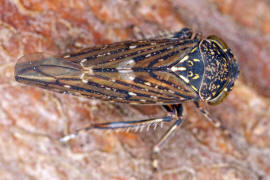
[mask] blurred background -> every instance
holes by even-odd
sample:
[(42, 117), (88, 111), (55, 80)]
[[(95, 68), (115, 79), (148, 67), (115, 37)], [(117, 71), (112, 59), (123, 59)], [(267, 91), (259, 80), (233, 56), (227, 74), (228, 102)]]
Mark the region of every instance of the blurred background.
[[(97, 180), (174, 179), (224, 179), (229, 180), (270, 179), (270, 50), (270, 1), (264, 0), (113, 0), (0, 0), (0, 179), (93, 179)], [(214, 118), (221, 120), (226, 128), (231, 132), (232, 138), (226, 137), (220, 130), (213, 127), (198, 111), (192, 103), (185, 103), (184, 108), (185, 122), (163, 148), (159, 156), (160, 166), (157, 172), (152, 172), (150, 155), (152, 147), (168, 127), (141, 132), (115, 132), (93, 131), (81, 134), (66, 145), (59, 143), (58, 139), (64, 135), (90, 123), (142, 119), (165, 116), (165, 112), (158, 106), (138, 106), (118, 104), (60, 94), (20, 84), (14, 81), (14, 66), (18, 58), (26, 54), (37, 52), (60, 54), (72, 52), (86, 47), (126, 40), (136, 39), (138, 35), (134, 28), (138, 28), (146, 35), (157, 35), (161, 32), (176, 31), (184, 27), (189, 27), (206, 35), (215, 34), (225, 40), (240, 63), (240, 76), (232, 92), (222, 104), (215, 106), (205, 105)]]

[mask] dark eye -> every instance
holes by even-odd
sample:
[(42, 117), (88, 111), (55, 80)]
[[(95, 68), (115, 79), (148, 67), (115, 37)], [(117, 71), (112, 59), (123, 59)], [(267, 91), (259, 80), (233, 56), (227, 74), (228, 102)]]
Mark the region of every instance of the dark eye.
[(209, 104), (214, 105), (220, 104), (226, 97), (228, 94), (228, 90), (224, 89), (223, 88), (222, 92), (219, 93), (215, 98), (208, 101)]
[(214, 35), (211, 35), (206, 38), (210, 40), (211, 40), (221, 47), (223, 49), (228, 49), (228, 46), (223, 40), (218, 37)]

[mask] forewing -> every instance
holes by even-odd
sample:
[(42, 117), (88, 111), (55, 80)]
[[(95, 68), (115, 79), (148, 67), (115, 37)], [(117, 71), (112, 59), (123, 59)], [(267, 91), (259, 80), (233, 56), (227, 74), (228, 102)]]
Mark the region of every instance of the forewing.
[(177, 63), (192, 47), (198, 43), (195, 39), (188, 39), (180, 40), (176, 38), (166, 38), (164, 39), (154, 39), (122, 42), (86, 49), (78, 53), (68, 55), (60, 57), (42, 57), (44, 54), (24, 56), (16, 65), (15, 70), (15, 76), (16, 80), (29, 84), (60, 92), (66, 92), (68, 93), (117, 102), (126, 103), (155, 104), (173, 104), (192, 99), (197, 98), (197, 94), (178, 77), (174, 72), (170, 71), (170, 67)]

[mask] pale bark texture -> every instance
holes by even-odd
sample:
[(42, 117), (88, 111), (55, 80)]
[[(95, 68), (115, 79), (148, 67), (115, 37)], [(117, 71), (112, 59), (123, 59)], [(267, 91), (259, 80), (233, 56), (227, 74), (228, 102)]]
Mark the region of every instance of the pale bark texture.
[[(100, 180), (175, 179), (192, 180), (196, 179), (225, 180), (237, 179), (241, 180), (270, 179), (270, 3), (266, 0), (240, 0), (234, 1), (220, 0), (63, 0), (0, 0), (0, 179), (87, 179)], [(240, 77), (233, 90), (224, 102), (216, 106), (205, 105), (214, 118), (221, 120), (226, 128), (231, 132), (231, 138), (224, 136), (220, 129), (215, 128), (197, 111), (192, 103), (185, 103), (184, 123), (169, 140), (159, 155), (160, 166), (157, 172), (152, 171), (150, 155), (152, 147), (169, 126), (141, 132), (116, 132), (92, 131), (80, 134), (77, 138), (64, 145), (57, 140), (66, 134), (91, 123), (98, 122), (144, 119), (154, 117), (161, 117), (166, 114), (157, 106), (136, 106), (117, 104), (56, 93), (20, 84), (15, 81), (13, 73), (16, 60), (25, 54), (37, 52), (60, 54), (67, 53), (91, 46), (138, 38), (138, 28), (144, 35), (157, 35), (162, 32), (179, 30), (184, 27), (189, 27), (206, 35), (215, 34), (225, 40), (240, 63)]]

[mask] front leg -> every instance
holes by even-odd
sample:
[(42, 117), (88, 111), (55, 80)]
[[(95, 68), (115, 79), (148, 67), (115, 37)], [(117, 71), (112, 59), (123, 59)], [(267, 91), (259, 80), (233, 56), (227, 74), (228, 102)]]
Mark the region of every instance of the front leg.
[(199, 110), (206, 118), (214, 127), (221, 129), (224, 134), (229, 137), (231, 137), (231, 136), (228, 130), (223, 126), (221, 121), (218, 119), (216, 119), (212, 117), (211, 116), (209, 112), (201, 107), (199, 104), (199, 102), (194, 102), (194, 103)]

